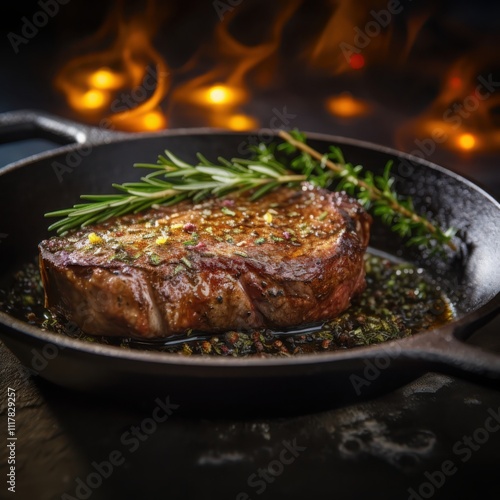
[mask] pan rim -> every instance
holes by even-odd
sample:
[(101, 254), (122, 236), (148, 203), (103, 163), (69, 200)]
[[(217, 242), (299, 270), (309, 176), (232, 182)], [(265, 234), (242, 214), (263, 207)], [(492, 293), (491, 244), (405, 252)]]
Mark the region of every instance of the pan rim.
[[(105, 131), (101, 131), (102, 137), (97, 140), (70, 144), (22, 158), (6, 165), (0, 169), (0, 177), (16, 169), (26, 167), (40, 160), (49, 159), (64, 153), (77, 151), (84, 146), (101, 147), (117, 143), (156, 138), (161, 136), (170, 137), (204, 135), (235, 136), (246, 137), (258, 132), (258, 130), (252, 130), (241, 132), (209, 127), (194, 127), (192, 128), (184, 128), (168, 129), (157, 132), (144, 132), (124, 133)], [(369, 141), (319, 132), (308, 132), (304, 132), (308, 139), (317, 140), (333, 143), (337, 142), (344, 144), (391, 155), (400, 158), (406, 159), (414, 163), (448, 175), (456, 180), (464, 182), (470, 187), (485, 197), (500, 209), (500, 200), (496, 200), (486, 189), (476, 183), (473, 179), (430, 161), (396, 149)], [(272, 136), (277, 138), (277, 133), (273, 130)]]
[[(258, 129), (243, 132), (207, 127), (195, 127), (193, 128), (185, 128), (167, 129), (163, 131), (151, 132), (130, 133), (127, 137), (124, 133), (116, 133), (107, 131), (103, 132), (103, 136), (100, 140), (69, 144), (29, 156), (6, 165), (0, 169), (0, 177), (16, 169), (26, 167), (40, 160), (49, 159), (64, 153), (77, 151), (83, 147), (90, 145), (94, 147), (101, 147), (122, 142), (127, 142), (163, 136), (168, 137), (204, 135), (235, 136), (246, 137), (258, 132)], [(500, 209), (500, 200), (496, 200), (484, 187), (478, 185), (476, 181), (433, 162), (393, 148), (368, 141), (324, 133), (304, 132), (308, 139), (317, 140), (333, 143), (338, 142), (344, 144), (391, 155), (400, 158), (406, 159), (414, 163), (443, 173), (459, 181), (465, 182), (469, 188), (473, 189), (485, 197)], [(277, 133), (273, 131), (273, 136), (277, 138)]]

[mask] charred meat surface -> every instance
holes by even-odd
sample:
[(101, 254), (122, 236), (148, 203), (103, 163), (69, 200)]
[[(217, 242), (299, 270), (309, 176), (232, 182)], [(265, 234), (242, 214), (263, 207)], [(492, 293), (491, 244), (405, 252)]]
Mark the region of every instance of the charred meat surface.
[(88, 334), (151, 338), (181, 334), (191, 329), (200, 332), (220, 332), (230, 330), (248, 330), (264, 327), (279, 329), (334, 318), (349, 306), (352, 297), (361, 292), (365, 286), (363, 256), (368, 243), (371, 218), (356, 201), (343, 194), (304, 185), (300, 191), (282, 188), (256, 201), (244, 195), (231, 198), (207, 200), (196, 205), (186, 202), (170, 207), (159, 207), (139, 214), (120, 217), (59, 237), (40, 242), (40, 264), (47, 308), (77, 324)]

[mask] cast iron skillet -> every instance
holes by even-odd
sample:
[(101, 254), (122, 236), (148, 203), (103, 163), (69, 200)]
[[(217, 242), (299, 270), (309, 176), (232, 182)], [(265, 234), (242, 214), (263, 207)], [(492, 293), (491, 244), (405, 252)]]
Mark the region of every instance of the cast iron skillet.
[[(381, 169), (389, 159), (394, 160), (398, 191), (413, 195), (417, 207), (425, 206), (442, 225), (458, 227), (461, 241), (459, 251), (447, 260), (425, 257), (415, 250), (409, 250), (381, 224), (375, 224), (371, 240), (372, 247), (404, 258), (423, 266), (440, 280), (454, 300), (459, 319), (441, 328), (386, 344), (337, 352), (286, 358), (218, 359), (129, 350), (80, 341), (46, 332), (0, 312), (0, 331), (2, 340), (24, 365), (50, 381), (69, 388), (107, 394), (151, 397), (169, 395), (178, 402), (195, 403), (206, 408), (246, 405), (284, 410), (299, 404), (305, 410), (314, 404), (334, 404), (338, 401), (388, 390), (426, 371), (435, 370), (495, 384), (500, 380), (500, 357), (465, 344), (464, 339), (492, 317), (500, 307), (500, 205), (485, 192), (464, 178), (433, 164), (390, 149), (350, 139), (310, 134), (311, 144), (321, 150), (333, 143), (341, 146), (347, 159), (374, 170)], [(157, 154), (168, 148), (182, 157), (193, 158), (198, 150), (210, 158), (239, 155), (250, 134), (221, 132), (208, 129), (173, 130), (152, 134), (120, 134), (88, 127), (36, 112), (17, 112), (0, 115), (2, 141), (38, 136), (50, 137), (66, 146), (12, 164), (0, 171), (0, 233), (7, 234), (0, 246), (0, 276), (10, 274), (17, 264), (33, 259), (39, 241), (49, 236), (43, 213), (75, 204), (79, 194), (109, 191), (111, 183), (129, 181), (139, 176), (130, 166), (137, 161), (155, 161)], [(62, 172), (59, 180), (54, 169)]]

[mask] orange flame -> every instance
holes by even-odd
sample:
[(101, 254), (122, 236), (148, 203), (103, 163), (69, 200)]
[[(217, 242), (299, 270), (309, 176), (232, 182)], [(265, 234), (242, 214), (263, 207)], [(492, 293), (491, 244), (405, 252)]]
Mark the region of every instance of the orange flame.
[(105, 50), (89, 52), (68, 62), (58, 73), (55, 80), (56, 87), (64, 93), (71, 108), (91, 121), (105, 117), (101, 122), (102, 126), (130, 131), (155, 130), (165, 128), (168, 123), (160, 105), (167, 93), (169, 85), (169, 73), (166, 63), (150, 42), (159, 23), (159, 18), (154, 1), (149, 1), (146, 10), (131, 20), (124, 20), (122, 4), (118, 4), (117, 10), (113, 11), (96, 35), (86, 41), (86, 47), (99, 43), (102, 47), (102, 41), (111, 35), (114, 41), (111, 47)]
[[(173, 107), (180, 106), (194, 108), (198, 119), (203, 115), (208, 125), (238, 130), (247, 130), (256, 128), (259, 124), (256, 119), (241, 112), (241, 107), (249, 101), (250, 95), (246, 81), (249, 72), (257, 68), (262, 69), (263, 63), (268, 62), (277, 52), (281, 39), (283, 28), (300, 4), (302, 0), (290, 0), (284, 5), (273, 22), (269, 39), (255, 46), (246, 45), (234, 37), (230, 32), (230, 26), (236, 14), (240, 15), (240, 10), (229, 13), (216, 28), (213, 42), (199, 51), (187, 66), (198, 68), (200, 60), (209, 60), (214, 67), (210, 71), (185, 81), (179, 88), (175, 89), (172, 96)], [(215, 62), (214, 56), (218, 58)]]
[(481, 74), (480, 70), (482, 61), (489, 56), (482, 54), (472, 54), (455, 63), (445, 76), (442, 85), (441, 91), (430, 107), (415, 119), (404, 125), (398, 133), (397, 140), (399, 147), (407, 149), (412, 142), (417, 145), (430, 141), (434, 142), (433, 150), (437, 147), (458, 151), (465, 153), (479, 150), (484, 151), (497, 149), (500, 141), (500, 132), (494, 121), (494, 114), (492, 110), (497, 109), (500, 105), (500, 95), (488, 81), (488, 73)]
[[(406, 3), (387, 2), (387, 0), (373, 0), (368, 8), (360, 8), (359, 4), (350, 0), (330, 0), (331, 14), (323, 29), (305, 56), (309, 65), (326, 71), (332, 74), (339, 74), (353, 70), (360, 70), (368, 64), (385, 62), (391, 50), (391, 63), (403, 61), (410, 51), (423, 25), (429, 16), (429, 12), (410, 17), (405, 13)], [(395, 40), (395, 25), (404, 25), (406, 34), (405, 40)]]
[(343, 118), (348, 118), (365, 115), (370, 111), (370, 107), (366, 102), (356, 98), (346, 91), (336, 96), (330, 97), (326, 102), (326, 106), (329, 112), (335, 116)]

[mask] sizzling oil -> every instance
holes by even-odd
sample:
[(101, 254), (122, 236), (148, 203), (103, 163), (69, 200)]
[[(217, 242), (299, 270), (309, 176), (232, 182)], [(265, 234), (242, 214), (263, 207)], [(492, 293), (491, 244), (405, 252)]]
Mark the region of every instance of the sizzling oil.
[(307, 353), (331, 351), (369, 345), (406, 337), (418, 332), (435, 328), (453, 319), (454, 313), (450, 302), (440, 287), (420, 268), (405, 262), (397, 262), (384, 256), (368, 253), (365, 258), (367, 288), (344, 313), (328, 322), (318, 325), (307, 325), (293, 331), (279, 332), (264, 329), (251, 332), (232, 331), (216, 335), (198, 334), (191, 332), (164, 340), (149, 341), (127, 338), (99, 337), (88, 336), (73, 323), (57, 317), (43, 307), (44, 296), (37, 264), (32, 263), (26, 264), (14, 274), (8, 287), (0, 290), (0, 309), (22, 320), (46, 330), (87, 341), (120, 346), (124, 348), (161, 351), (183, 355), (222, 356), (291, 356)]

